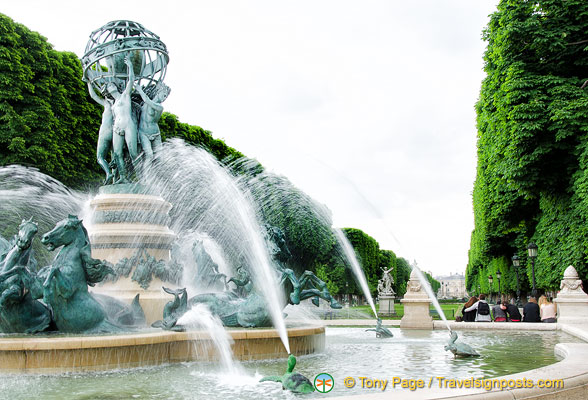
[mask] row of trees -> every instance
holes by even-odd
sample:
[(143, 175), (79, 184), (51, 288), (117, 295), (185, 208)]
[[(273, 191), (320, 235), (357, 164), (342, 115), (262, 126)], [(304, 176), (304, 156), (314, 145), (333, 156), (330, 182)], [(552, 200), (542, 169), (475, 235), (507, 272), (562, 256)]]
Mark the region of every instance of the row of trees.
[(467, 288), (474, 293), (479, 285), (482, 292), (497, 291), (497, 281), (490, 289), (487, 277), (502, 272), (501, 286), (504, 291), (514, 292), (516, 288), (516, 275), (511, 259), (516, 253), (521, 259), (522, 291), (528, 291), (531, 286), (531, 263), (526, 254), (527, 245), (533, 241), (539, 248), (536, 269), (537, 287), (546, 291), (557, 290), (565, 268), (574, 264), (582, 279), (586, 279), (588, 267), (588, 93), (586, 87), (588, 80), (588, 2), (581, 0), (550, 0), (528, 1), (502, 0), (493, 14), (483, 36), (488, 43), (484, 58), (486, 75), (477, 105), (478, 149), (477, 175), (473, 192), (475, 228), (472, 234), (466, 277)]
[[(44, 37), (0, 14), (0, 165), (18, 164), (32, 166), (75, 189), (86, 189), (98, 186), (102, 179), (102, 173), (95, 160), (95, 149), (102, 111), (101, 107), (90, 99), (86, 85), (81, 79), (82, 73), (80, 61), (74, 53), (55, 51)], [(258, 162), (246, 158), (239, 152), (212, 136), (211, 132), (179, 121), (174, 114), (164, 113), (159, 123), (163, 140), (173, 137), (179, 137), (190, 143), (203, 147), (232, 169), (235, 174), (247, 181), (247, 188), (260, 207), (260, 217), (268, 227), (277, 228), (283, 235), (283, 251), (279, 256), (286, 265), (300, 272), (308, 268), (324, 279), (333, 294), (351, 293), (362, 294), (348, 268), (333, 232), (330, 212), (294, 186), (285, 178), (265, 171)], [(382, 268), (394, 267), (395, 290), (399, 296), (404, 294), (410, 273), (409, 263), (388, 250), (381, 250), (377, 241), (360, 230), (349, 228), (343, 231), (356, 251), (365, 272), (371, 293), (375, 295)], [(429, 276), (436, 291), (438, 283)]]

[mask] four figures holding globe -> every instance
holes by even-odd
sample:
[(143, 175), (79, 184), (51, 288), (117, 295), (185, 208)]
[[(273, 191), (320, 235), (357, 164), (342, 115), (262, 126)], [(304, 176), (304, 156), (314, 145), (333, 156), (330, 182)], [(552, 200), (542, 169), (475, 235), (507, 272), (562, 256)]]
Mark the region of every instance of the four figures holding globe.
[[(162, 102), (166, 100), (170, 92), (169, 87), (163, 83), (166, 67), (169, 59), (165, 45), (160, 41), (158, 36), (132, 21), (113, 21), (91, 34), (82, 63), (84, 70), (84, 78), (88, 83), (89, 93), (93, 100), (104, 107), (97, 145), (97, 161), (106, 174), (104, 184), (117, 184), (130, 183), (133, 173), (138, 174), (150, 166), (162, 143), (158, 122), (163, 112)], [(110, 152), (112, 156), (111, 161), (106, 160)]]

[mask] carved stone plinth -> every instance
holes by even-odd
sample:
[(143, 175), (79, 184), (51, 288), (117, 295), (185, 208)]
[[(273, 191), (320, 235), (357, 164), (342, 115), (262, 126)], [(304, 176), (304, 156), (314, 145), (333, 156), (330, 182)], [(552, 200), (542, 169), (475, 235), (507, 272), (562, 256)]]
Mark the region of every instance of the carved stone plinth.
[(379, 299), (378, 316), (392, 316), (396, 315), (394, 304), (395, 296), (391, 295), (392, 296), (380, 296)]
[[(159, 196), (139, 193), (117, 193), (109, 186), (101, 188), (101, 193), (94, 198), (90, 204), (94, 212), (92, 223), (88, 228), (92, 249), (92, 257), (105, 260), (115, 265), (124, 259), (152, 257), (153, 261), (169, 262), (171, 245), (176, 236), (168, 227), (169, 220), (168, 213), (172, 205)], [(121, 276), (114, 282), (105, 282), (95, 287), (92, 291), (115, 297), (130, 303), (138, 293), (148, 323), (162, 318), (163, 306), (172, 298), (161, 289), (162, 285), (173, 286), (152, 275), (146, 290), (134, 279), (135, 267), (133, 267), (126, 276)], [(111, 185), (115, 187), (128, 185)]]
[(433, 329), (433, 320), (429, 313), (430, 304), (431, 302), (425, 290), (422, 286), (415, 269), (411, 273), (409, 282), (407, 284), (407, 291), (401, 302), (404, 306), (404, 317), (401, 319), (400, 328), (407, 329)]
[(569, 266), (564, 273), (564, 279), (561, 281), (560, 290), (557, 295), (557, 298), (554, 300), (557, 306), (558, 314), (557, 323), (586, 323), (588, 320), (588, 295), (583, 291), (582, 282), (579, 278), (578, 274), (573, 266)]

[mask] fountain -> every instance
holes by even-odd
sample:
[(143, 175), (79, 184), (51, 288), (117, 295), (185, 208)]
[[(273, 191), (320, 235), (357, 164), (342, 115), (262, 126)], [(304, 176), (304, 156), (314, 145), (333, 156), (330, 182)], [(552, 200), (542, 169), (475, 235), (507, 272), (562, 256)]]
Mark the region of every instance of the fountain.
[[(249, 333), (230, 331), (236, 358), (250, 359), (312, 353), (324, 347), (324, 327), (286, 327), (282, 313), (284, 307), (310, 298), (317, 306), (320, 298), (335, 308), (341, 307), (330, 295), (324, 283), (308, 270), (300, 275), (276, 260), (277, 252), (270, 253), (280, 229), (262, 226), (250, 194), (228, 170), (205, 151), (176, 140), (162, 144), (157, 123), (163, 109), (161, 105), (171, 91), (163, 82), (169, 58), (165, 44), (154, 34), (133, 21), (112, 21), (92, 33), (81, 62), (90, 96), (104, 108), (98, 142), (97, 159), (105, 173), (105, 184), (94, 197), (73, 192), (40, 173), (20, 167), (10, 167), (0, 172), (15, 180), (1, 196), (15, 213), (18, 207), (37, 218), (42, 229), (43, 261), (51, 264), (39, 270), (35, 259), (29, 256), (34, 235), (40, 228), (31, 220), (22, 222), (19, 235), (11, 242), (1, 239), (0, 253), (5, 255), (1, 267), (2, 333), (33, 333), (42, 331), (83, 335), (73, 347), (64, 338), (51, 334), (29, 340), (14, 337), (1, 341), (0, 357), (3, 370), (54, 371), (97, 369), (210, 358), (205, 345), (207, 335), (193, 333), (194, 315), (210, 313), (228, 327), (274, 327)], [(58, 194), (57, 209), (50, 210), (45, 201), (55, 199), (50, 192)], [(87, 334), (108, 334), (133, 331), (133, 335), (92, 337)], [(57, 256), (50, 262), (47, 252), (58, 248)], [(60, 222), (56, 210), (68, 211)], [(34, 188), (38, 183), (50, 189), (44, 191)], [(114, 159), (108, 164), (105, 158), (111, 151)], [(149, 324), (163, 331), (144, 330)], [(20, 195), (22, 202), (13, 205)]]

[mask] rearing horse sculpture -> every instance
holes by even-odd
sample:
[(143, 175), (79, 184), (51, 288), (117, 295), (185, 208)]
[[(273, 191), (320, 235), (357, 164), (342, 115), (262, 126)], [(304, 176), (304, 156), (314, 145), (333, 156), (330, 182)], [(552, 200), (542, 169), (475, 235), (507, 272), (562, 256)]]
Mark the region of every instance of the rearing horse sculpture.
[(13, 242), (12, 247), (5, 253), (0, 255), (0, 332), (9, 333), (34, 333), (42, 331), (49, 327), (51, 320), (49, 309), (36, 299), (42, 295), (41, 288), (35, 274), (28, 269), (32, 251), (31, 243), (38, 230), (37, 224), (30, 220), (23, 220), (19, 227), (19, 231)]
[(107, 321), (105, 310), (88, 291), (88, 285), (92, 286), (96, 283), (102, 281), (106, 275), (113, 272), (112, 268), (105, 262), (92, 258), (88, 234), (81, 221), (76, 216), (71, 215), (67, 218), (57, 223), (54, 229), (44, 235), (40, 241), (50, 250), (63, 246), (55, 258), (52, 265), (48, 267), (41, 273), (45, 278), (43, 286), (43, 300), (52, 308), (55, 324), (59, 331), (66, 332), (110, 332), (120, 330), (120, 328)]

